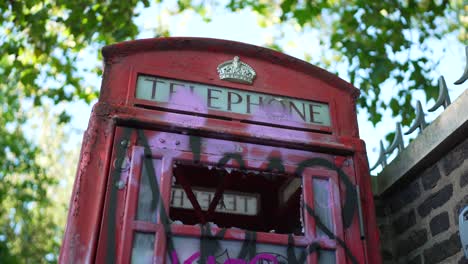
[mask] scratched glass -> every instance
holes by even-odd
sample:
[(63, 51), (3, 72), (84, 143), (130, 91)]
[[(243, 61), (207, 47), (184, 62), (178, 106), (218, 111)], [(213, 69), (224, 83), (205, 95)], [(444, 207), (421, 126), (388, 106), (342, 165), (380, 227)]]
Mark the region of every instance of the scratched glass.
[[(333, 231), (332, 213), (331, 210), (330, 197), (329, 199), (331, 193), (329, 181), (326, 179), (314, 178), (313, 181), (314, 208), (315, 213), (328, 230)], [(317, 224), (317, 236), (326, 236), (326, 234)]]
[(140, 264), (153, 263), (154, 253), (155, 233), (149, 233), (135, 232), (134, 237), (133, 244), (132, 248), (131, 263)]
[[(161, 165), (161, 160), (145, 158), (142, 164), (142, 173), (140, 179), (138, 198), (138, 204), (137, 209), (136, 220), (145, 221), (149, 222), (156, 223), (157, 215), (157, 207), (152, 200), (159, 202), (161, 197), (153, 197), (153, 193), (150, 178), (151, 177), (156, 177), (155, 181), (158, 181), (158, 186), (152, 186), (157, 189), (159, 186), (160, 174), (159, 176)], [(148, 173), (148, 167), (152, 167), (155, 173)]]
[(336, 262), (336, 256), (335, 251), (329, 250), (319, 250), (318, 253), (318, 264), (335, 264)]

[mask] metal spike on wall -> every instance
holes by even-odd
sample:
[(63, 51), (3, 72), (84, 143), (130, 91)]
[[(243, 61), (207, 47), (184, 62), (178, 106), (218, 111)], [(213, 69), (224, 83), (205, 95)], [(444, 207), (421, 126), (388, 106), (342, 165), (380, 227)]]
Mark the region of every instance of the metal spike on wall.
[(381, 139), (380, 141), (380, 148), (379, 157), (376, 163), (373, 167), (370, 168), (370, 172), (371, 171), (378, 167), (377, 166), (381, 164), (383, 169), (386, 165), (387, 167), (387, 160), (385, 148), (383, 147), (383, 143)]
[(418, 99), (416, 107), (416, 117), (414, 122), (408, 131), (405, 133), (403, 134), (407, 135), (411, 134), (413, 132), (419, 127), (419, 133), (421, 133), (424, 128), (428, 125), (425, 120), (425, 115), (422, 108), (421, 102)]
[[(391, 154), (398, 147), (398, 153), (402, 151), (404, 148), (403, 138), (401, 130), (401, 125), (398, 121), (396, 125), (395, 137), (393, 141), (390, 145), (386, 151), (383, 145), (382, 139), (380, 142), (380, 150), (379, 157), (376, 163), (370, 170), (371, 171), (375, 169), (378, 165), (382, 165), (383, 169), (387, 164), (387, 154)], [(444, 106), (444, 110), (452, 103), (449, 96), (448, 89), (444, 77), (440, 76), (438, 80), (439, 90), (439, 95), (437, 100), (434, 106), (427, 111), (433, 112), (441, 106)], [(422, 108), (421, 102), (418, 100), (415, 108), (416, 112), (416, 117), (413, 124), (409, 129), (404, 135), (408, 135), (414, 132), (419, 127), (419, 133), (429, 125), (425, 120), (425, 114)], [(466, 62), (464, 71), (462, 75), (454, 84), (459, 85), (463, 83), (468, 80), (468, 46), (465, 47), (466, 58)]]
[(395, 136), (393, 141), (390, 145), (385, 152), (385, 154), (391, 154), (396, 148), (398, 149), (398, 153), (402, 151), (404, 148), (403, 138), (402, 135), (401, 126), (400, 122), (398, 122), (396, 123), (396, 127)]
[(465, 49), (466, 62), (464, 72), (460, 78), (455, 82), (453, 84), (460, 85), (465, 82), (468, 78), (468, 46), (466, 46)]
[(440, 106), (444, 106), (444, 110), (445, 109), (451, 104), (450, 96), (449, 95), (447, 86), (445, 80), (443, 76), (440, 76), (438, 80), (439, 88), (439, 95), (437, 100), (435, 104), (432, 108), (428, 109), (429, 112), (432, 112), (439, 108)]

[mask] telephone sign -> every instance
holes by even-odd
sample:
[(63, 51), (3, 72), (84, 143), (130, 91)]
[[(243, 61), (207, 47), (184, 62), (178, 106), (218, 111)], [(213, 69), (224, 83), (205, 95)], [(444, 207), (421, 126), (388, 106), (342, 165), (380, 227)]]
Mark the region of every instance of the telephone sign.
[(195, 38), (159, 38), (126, 42), (104, 47), (103, 54), (105, 67), (99, 101), (94, 107), (84, 139), (60, 257), (60, 263), (155, 263), (159, 264), (222, 263), (226, 264), (283, 263), (333, 264), (363, 263), (381, 264), (378, 234), (364, 142), (359, 138), (355, 103), (359, 93), (356, 88), (332, 74), (305, 62), (269, 49), (231, 41)]
[[(216, 86), (193, 83), (182, 81), (139, 75), (137, 81), (136, 98), (161, 103), (170, 103), (174, 108), (181, 109), (192, 107), (193, 111), (199, 112), (209, 110), (247, 115), (264, 116), (265, 120), (272, 119), (279, 121), (284, 121), (293, 120), (298, 122), (311, 123), (324, 126), (331, 126), (330, 117), (329, 106), (323, 103), (308, 101), (280, 96), (271, 95), (232, 89)], [(195, 99), (190, 101), (186, 101), (186, 97)]]

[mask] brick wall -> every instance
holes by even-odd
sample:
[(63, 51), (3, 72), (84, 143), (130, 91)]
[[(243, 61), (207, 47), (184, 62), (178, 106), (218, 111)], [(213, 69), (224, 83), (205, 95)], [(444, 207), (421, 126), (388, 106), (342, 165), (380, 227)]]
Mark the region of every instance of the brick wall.
[(426, 264), (441, 263), (468, 263), (463, 254), (458, 231), (458, 215), (462, 207), (468, 205), (468, 140), (465, 134), (464, 139), (447, 153), (441, 153), (439, 159), (416, 172), (405, 176), (405, 180), (396, 183), (386, 192), (375, 198), (379, 228), (381, 233), (382, 255), (384, 263), (422, 263)]
[(382, 171), (377, 177), (372, 177), (378, 223), (380, 231), (382, 257), (385, 263), (426, 264), (441, 263), (468, 264), (468, 260), (464, 257), (458, 230), (458, 216), (462, 208), (468, 205), (468, 106), (468, 90), (465, 91), (427, 127), (391, 162)]

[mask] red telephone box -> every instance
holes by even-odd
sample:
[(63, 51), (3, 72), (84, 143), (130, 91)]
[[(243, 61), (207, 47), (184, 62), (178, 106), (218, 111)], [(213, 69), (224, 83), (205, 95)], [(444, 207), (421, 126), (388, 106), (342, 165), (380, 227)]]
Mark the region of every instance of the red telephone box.
[(364, 143), (359, 139), (355, 107), (358, 90), (329, 72), (292, 57), (264, 48), (225, 40), (189, 38), (162, 38), (133, 41), (108, 46), (103, 49), (105, 65), (100, 98), (94, 109), (85, 135), (60, 258), (61, 263), (349, 263), (380, 264), (379, 242)]

